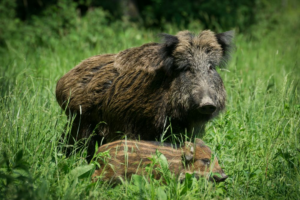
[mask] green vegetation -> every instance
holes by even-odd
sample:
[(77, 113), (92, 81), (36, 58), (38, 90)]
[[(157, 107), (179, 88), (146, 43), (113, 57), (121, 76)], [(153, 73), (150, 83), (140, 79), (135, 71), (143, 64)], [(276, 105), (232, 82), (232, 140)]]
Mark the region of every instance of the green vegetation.
[[(206, 129), (207, 133), (203, 139), (215, 153), (229, 178), (224, 183), (214, 184), (202, 179), (196, 180), (188, 174), (182, 185), (166, 171), (165, 175), (168, 185), (152, 179), (148, 181), (146, 177), (136, 176), (115, 187), (103, 182), (92, 183), (90, 177), (95, 165), (87, 165), (84, 150), (66, 159), (61, 150), (62, 144), (59, 140), (67, 120), (55, 99), (55, 87), (58, 79), (82, 60), (93, 55), (105, 53), (115, 53), (121, 50), (153, 41), (160, 41), (156, 36), (159, 30), (149, 30), (142, 28), (131, 22), (107, 22), (107, 13), (100, 9), (87, 12), (83, 18), (73, 14), (72, 8), (62, 8), (60, 18), (48, 11), (40, 18), (34, 18), (29, 22), (22, 22), (2, 12), (4, 7), (9, 5), (9, 1), (0, 4), (0, 21), (6, 28), (0, 28), (0, 128), (0, 199), (200, 199), (300, 199), (300, 193), (300, 65), (299, 60), (300, 48), (300, 4), (296, 1), (280, 1), (273, 4), (264, 2), (268, 9), (257, 14), (261, 20), (251, 26), (247, 32), (238, 33), (235, 40), (236, 50), (228, 67), (220, 71), (228, 93), (227, 110), (216, 119), (209, 123)], [(164, 31), (173, 34), (184, 28), (199, 32), (199, 26), (192, 22), (185, 27), (166, 25)], [(66, 19), (74, 17), (70, 27), (59, 24), (62, 17)]]

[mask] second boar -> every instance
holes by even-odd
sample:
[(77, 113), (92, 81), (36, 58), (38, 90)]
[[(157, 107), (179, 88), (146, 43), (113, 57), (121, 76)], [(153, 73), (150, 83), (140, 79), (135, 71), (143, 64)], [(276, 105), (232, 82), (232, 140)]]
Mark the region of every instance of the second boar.
[[(98, 161), (100, 165), (100, 168), (96, 170), (92, 176), (95, 181), (100, 177), (105, 181), (111, 181), (114, 183), (118, 183), (122, 179), (129, 178), (134, 174), (145, 175), (145, 167), (152, 162), (150, 158), (154, 155), (156, 155), (156, 149), (167, 158), (170, 171), (179, 177), (179, 180), (183, 180), (185, 176), (185, 173), (194, 174), (196, 178), (202, 177), (219, 182), (226, 180), (227, 176), (221, 168), (216, 157), (212, 161), (212, 154), (210, 148), (205, 145), (203, 141), (199, 139), (195, 139), (195, 144), (186, 142), (182, 148), (175, 149), (170, 146), (161, 146), (156, 143), (158, 142), (151, 142), (127, 140), (119, 140), (99, 147), (98, 153), (102, 152), (109, 151), (109, 156), (105, 158), (99, 158)], [(154, 178), (159, 179), (161, 175), (154, 170), (153, 171)], [(210, 176), (211, 172), (216, 175)]]

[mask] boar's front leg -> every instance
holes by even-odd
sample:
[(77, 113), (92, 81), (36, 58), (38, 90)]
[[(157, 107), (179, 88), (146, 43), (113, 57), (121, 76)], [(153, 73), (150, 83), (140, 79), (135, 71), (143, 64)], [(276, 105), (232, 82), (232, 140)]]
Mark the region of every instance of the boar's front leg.
[[(63, 144), (63, 153), (64, 151), (67, 157), (68, 157), (74, 153), (82, 151), (84, 147), (87, 147), (87, 155), (86, 159), (89, 164), (91, 160), (92, 159), (95, 152), (95, 146), (97, 142), (99, 147), (103, 139), (103, 137), (102, 136), (97, 134), (97, 124), (85, 119), (81, 119), (77, 116), (74, 121), (69, 120), (73, 122), (68, 122), (65, 127), (65, 132), (62, 134), (61, 141)], [(68, 131), (68, 126), (70, 127)]]

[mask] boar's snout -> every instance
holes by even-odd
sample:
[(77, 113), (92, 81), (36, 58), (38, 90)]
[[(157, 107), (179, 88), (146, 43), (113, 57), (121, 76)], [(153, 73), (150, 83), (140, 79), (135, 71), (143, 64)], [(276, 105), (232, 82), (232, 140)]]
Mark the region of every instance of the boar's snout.
[(204, 97), (201, 102), (199, 108), (199, 112), (203, 114), (210, 114), (214, 113), (216, 109), (216, 105), (213, 103), (212, 99), (208, 97)]
[[(218, 182), (223, 182), (229, 177), (224, 173), (220, 173), (220, 175), (215, 175), (212, 177), (213, 181)], [(221, 174), (221, 178), (220, 176)]]
[(202, 106), (199, 108), (200, 113), (205, 114), (211, 114), (216, 110), (216, 106), (212, 104), (206, 104)]

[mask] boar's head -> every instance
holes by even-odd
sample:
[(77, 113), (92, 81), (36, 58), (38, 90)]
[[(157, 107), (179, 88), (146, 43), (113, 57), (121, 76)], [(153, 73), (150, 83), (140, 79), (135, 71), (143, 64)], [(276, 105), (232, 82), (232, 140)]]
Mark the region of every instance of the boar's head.
[[(226, 180), (228, 176), (226, 175), (220, 166), (216, 157), (212, 158), (212, 153), (209, 147), (207, 147), (201, 139), (196, 138), (194, 144), (186, 142), (184, 148), (184, 158), (186, 162), (186, 168), (184, 172), (187, 173), (193, 174), (197, 177), (205, 177), (210, 180), (212, 181), (221, 182)], [(184, 177), (182, 173), (180, 179), (182, 180)], [(212, 176), (210, 175), (213, 174)]]
[(216, 70), (217, 66), (223, 67), (230, 56), (231, 45), (234, 32), (230, 31), (218, 34), (208, 31), (202, 31), (199, 35), (195, 35), (188, 31), (181, 31), (176, 36), (163, 34), (164, 41), (161, 45), (160, 53), (162, 57), (162, 61), (161, 65), (164, 71), (168, 76), (173, 77), (170, 87), (169, 100), (171, 107), (170, 117), (184, 123), (180, 127), (185, 127), (192, 131), (195, 127), (196, 131), (203, 129), (203, 125), (225, 108), (226, 94), (222, 79)]

